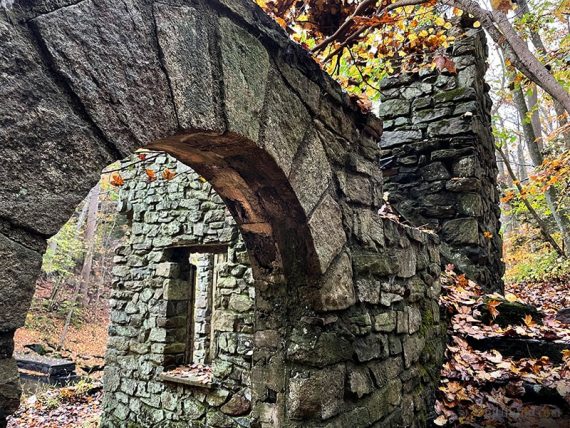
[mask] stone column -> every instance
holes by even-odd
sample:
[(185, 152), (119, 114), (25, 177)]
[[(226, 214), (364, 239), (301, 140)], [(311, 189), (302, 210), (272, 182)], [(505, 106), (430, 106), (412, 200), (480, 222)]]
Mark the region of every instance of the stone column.
[(499, 219), (500, 214), (497, 185), (497, 170), (490, 118), (491, 103), (484, 77), (487, 67), (487, 46), (483, 32), (468, 30), (464, 37), (460, 37), (448, 54), (457, 67), (457, 73), (423, 72), (419, 74), (406, 74), (388, 79), (382, 85), (383, 99), (380, 109), (385, 131), (381, 140), (381, 154), (385, 186), (390, 201), (402, 217), (414, 226), (422, 226), (435, 230), (442, 239), (441, 252), (443, 265), (451, 263), (489, 291), (503, 289), (502, 276), (504, 271)]

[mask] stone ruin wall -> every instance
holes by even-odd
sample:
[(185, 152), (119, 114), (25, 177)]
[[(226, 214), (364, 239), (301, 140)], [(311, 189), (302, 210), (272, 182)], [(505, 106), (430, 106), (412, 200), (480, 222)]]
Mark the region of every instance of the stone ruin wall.
[[(104, 380), (104, 426), (115, 427), (124, 425), (145, 427), (160, 426), (244, 426), (244, 420), (251, 409), (250, 373), (253, 344), (254, 290), (248, 255), (235, 223), (222, 201), (209, 184), (189, 168), (169, 156), (161, 155), (147, 162), (146, 166), (157, 170), (158, 179), (152, 182), (147, 179), (144, 165), (136, 162), (123, 162), (125, 183), (120, 192), (119, 209), (130, 221), (124, 244), (117, 248), (114, 262), (109, 337)], [(194, 321), (194, 342), (192, 363), (210, 364), (217, 382), (214, 388), (187, 386), (162, 380), (159, 376), (165, 371), (191, 361), (186, 357), (189, 326)], [(168, 182), (162, 179), (159, 172), (166, 168), (175, 171), (177, 176)], [(196, 289), (188, 275), (189, 258), (196, 266)], [(223, 254), (226, 258), (214, 268), (214, 252)], [(213, 275), (218, 275), (215, 292), (211, 291)], [(211, 327), (213, 346), (208, 343)], [(190, 315), (189, 305), (193, 305), (194, 317)]]
[[(159, 157), (154, 163), (176, 171), (179, 176), (169, 182), (162, 180), (149, 182), (142, 166), (134, 166), (124, 174), (126, 185), (121, 191), (119, 208), (131, 221), (126, 243), (117, 250), (113, 292), (111, 299), (111, 323), (105, 380), (104, 426), (159, 426), (250, 426), (250, 373), (253, 344), (275, 340), (271, 331), (262, 331), (253, 338), (254, 292), (251, 269), (247, 268), (248, 257), (235, 225), (219, 197), (210, 186), (184, 165), (170, 158)], [(353, 218), (354, 248), (351, 265), (343, 252), (337, 255), (340, 270), (347, 270), (356, 278), (355, 289), (345, 283), (342, 271), (332, 272), (331, 288), (320, 305), (321, 315), (304, 318), (299, 325), (291, 325), (291, 340), (287, 352), (291, 365), (287, 403), (290, 421), (286, 426), (368, 426), (374, 423), (411, 425), (425, 419), (431, 411), (433, 381), (437, 379), (443, 351), (444, 324), (440, 322), (438, 303), (440, 263), (436, 237), (380, 217), (361, 207)], [(162, 372), (181, 363), (188, 320), (185, 315), (188, 281), (181, 278), (181, 265), (172, 260), (172, 248), (188, 247), (201, 251), (224, 243), (228, 243), (228, 262), (222, 269), (221, 283), (215, 296), (213, 326), (217, 352), (211, 361), (216, 385), (211, 389), (169, 383), (159, 378)], [(343, 172), (339, 177), (348, 200), (353, 204), (367, 203), (371, 197), (353, 185), (358, 176)], [(342, 210), (332, 204), (329, 213), (341, 222)], [(272, 372), (272, 383), (282, 383), (287, 380)], [(314, 233), (331, 233), (315, 224)], [(198, 269), (199, 278), (211, 273)], [(209, 259), (201, 255), (200, 260), (208, 265)], [(195, 300), (205, 294), (198, 291)]]
[[(10, 78), (0, 87), (2, 122), (0, 133), (9, 160), (0, 171), (6, 185), (0, 189), (0, 261), (2, 297), (0, 312), (0, 422), (17, 407), (20, 392), (12, 352), (14, 330), (24, 323), (47, 238), (57, 231), (99, 177), (100, 169), (142, 147), (168, 151), (206, 177), (220, 192), (241, 228), (255, 276), (254, 316), (249, 324), (242, 314), (234, 326), (252, 326), (251, 332), (227, 331), (231, 336), (252, 334), (253, 346), (250, 366), (239, 343), (220, 355), (232, 368), (217, 374), (221, 384), (209, 393), (186, 387), (167, 387), (158, 375), (168, 364), (181, 360), (180, 348), (172, 347), (181, 325), (167, 323), (162, 314), (178, 314), (179, 305), (164, 298), (176, 291), (178, 254), (169, 250), (170, 238), (146, 244), (142, 231), (131, 234), (142, 241), (118, 254), (118, 273), (126, 288), (116, 288), (113, 305), (118, 305), (111, 328), (105, 409), (110, 417), (145, 426), (209, 426), (314, 427), (423, 426), (429, 413), (443, 355), (445, 324), (440, 321), (438, 305), (440, 261), (439, 237), (376, 215), (385, 189), (396, 195), (391, 177), (383, 190), (377, 142), (382, 128), (374, 117), (363, 114), (340, 88), (281, 29), (248, 0), (175, 0), (118, 2), (97, 0), (32, 3), (21, 0), (12, 8), (0, 9), (0, 36), (10, 48), (0, 54), (0, 73)], [(421, 126), (396, 124), (386, 117), (387, 137), (398, 160), (408, 148), (393, 141), (395, 131), (410, 131), (414, 139), (424, 135)], [(236, 396), (232, 406), (245, 408), (250, 385), (252, 413), (230, 418), (223, 408)], [(166, 224), (149, 217), (149, 228), (166, 231)], [(470, 133), (463, 133), (444, 144), (467, 143)], [(240, 295), (251, 296), (244, 283), (238, 287)], [(14, 170), (20, 171), (21, 181), (10, 180)], [(140, 274), (154, 270), (147, 284)], [(21, 111), (34, 111), (22, 122)], [(450, 103), (464, 104), (459, 94)], [(393, 99), (405, 100), (395, 88)], [(423, 82), (405, 82), (412, 88)], [(186, 421), (166, 422), (167, 417)], [(155, 207), (170, 200), (157, 200)], [(128, 288), (138, 282), (140, 289)]]
[[(434, 391), (443, 359), (445, 343), (445, 322), (441, 319), (438, 305), (440, 262), (437, 236), (380, 217), (364, 208), (355, 208), (352, 219), (350, 245), (352, 263), (344, 267), (354, 279), (355, 289), (345, 282), (339, 272), (332, 272), (338, 279), (323, 303), (320, 313), (310, 317), (303, 317), (299, 325), (293, 325), (287, 357), (292, 362), (287, 404), (290, 420), (285, 426), (298, 427), (379, 427), (424, 426), (428, 418), (433, 415)], [(340, 261), (347, 258), (341, 253)]]
[(484, 77), (487, 69), (487, 47), (483, 32), (471, 29), (465, 37), (460, 37), (449, 53), (457, 68), (457, 74), (425, 72), (419, 75), (404, 75), (384, 81), (382, 85), (383, 100), (380, 109), (385, 131), (381, 140), (381, 160), (386, 191), (390, 194), (389, 199), (401, 216), (411, 224), (432, 229), (442, 238), (442, 264), (452, 263), (488, 290), (501, 290), (504, 267), (502, 260), (502, 242), (500, 234), (500, 214), (494, 141), (491, 131), (491, 103)]

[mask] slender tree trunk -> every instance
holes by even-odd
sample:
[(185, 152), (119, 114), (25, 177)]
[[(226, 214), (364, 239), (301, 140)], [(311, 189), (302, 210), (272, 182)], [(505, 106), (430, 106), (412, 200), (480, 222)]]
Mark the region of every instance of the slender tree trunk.
[[(570, 127), (566, 128), (568, 123), (567, 118), (567, 114), (562, 104), (554, 98), (554, 108), (557, 116), (557, 120), (559, 127), (564, 129), (562, 133), (566, 150), (570, 150)], [(539, 34), (534, 29), (530, 29), (530, 38), (538, 54), (545, 55), (547, 51)], [(527, 0), (517, 0), (517, 3), (522, 13), (525, 14), (530, 13)], [(536, 135), (544, 135), (535, 126), (533, 121), (533, 125)], [(533, 109), (534, 104), (529, 103), (529, 109)]]
[(68, 313), (66, 319), (59, 342), (58, 346), (58, 350), (62, 349), (64, 345), (66, 336), (77, 304), (81, 286), (81, 282), (77, 280), (74, 290), (70, 308)]
[(86, 303), (88, 299), (88, 293), (91, 276), (96, 237), (97, 216), (98, 212), (100, 187), (99, 182), (89, 194), (86, 204), (88, 207), (85, 235), (86, 252), (80, 276), (79, 283), (82, 303)]
[[(565, 253), (563, 251), (557, 243), (551, 236), (545, 223), (536, 211), (528, 201), (525, 197), (520, 197), (523, 203), (531, 215), (537, 223), (542, 234), (545, 239), (561, 257), (565, 257)], [(497, 147), (497, 151), (503, 160), (508, 172), (516, 186), (520, 194), (523, 194), (523, 189), (515, 174), (509, 161), (501, 149), (502, 148)]]
[(460, 8), (469, 13), (481, 22), (483, 28), (488, 32), (491, 37), (504, 52), (506, 56), (518, 70), (522, 72), (525, 76), (542, 88), (551, 95), (553, 99), (559, 102), (567, 112), (570, 112), (570, 95), (556, 80), (553, 76), (529, 49), (526, 43), (519, 35), (508, 20), (504, 13), (497, 11), (492, 12), (482, 8), (476, 0), (440, 0), (442, 4)]
[(525, 157), (524, 154), (524, 147), (521, 140), (517, 145), (516, 160), (519, 181), (524, 182), (528, 179), (528, 175)]
[(559, 103), (555, 101), (554, 104), (555, 111), (557, 116), (557, 120), (559, 127), (563, 129), (562, 133), (564, 142), (565, 150), (570, 150), (570, 126), (568, 122), (568, 115), (563, 106)]
[[(513, 97), (518, 110), (523, 130), (524, 137), (532, 162), (535, 167), (540, 167), (544, 160), (543, 156), (536, 142), (537, 138), (534, 132), (532, 124), (528, 119), (528, 111), (523, 93), (520, 87), (513, 88)], [(546, 202), (554, 220), (561, 234), (565, 250), (570, 249), (570, 221), (564, 212), (561, 211), (558, 202), (558, 197), (557, 192), (554, 186), (550, 186), (545, 193)]]
[(102, 233), (103, 239), (103, 254), (101, 258), (100, 279), (99, 284), (97, 289), (97, 293), (95, 301), (95, 305), (97, 306), (101, 297), (102, 293), (105, 289), (105, 286), (107, 279), (108, 274), (112, 265), (112, 256), (109, 256), (108, 251), (111, 241), (116, 225), (118, 216), (115, 215), (112, 223), (109, 228), (108, 232), (106, 231)]
[(523, 132), (524, 138), (530, 157), (535, 167), (539, 166), (543, 163), (543, 158), (537, 143), (537, 138), (528, 114), (528, 110), (523, 92), (520, 87), (514, 87), (512, 91), (513, 95), (513, 99), (519, 115), (520, 123)]
[[(510, 209), (502, 210), (501, 209), (502, 222), (505, 226), (505, 234), (508, 235), (516, 228), (517, 224), (517, 220)], [(512, 179), (507, 170), (504, 161), (501, 159), (499, 154), (497, 152), (496, 156), (497, 164), (500, 169), (501, 173), (501, 177), (505, 180), (507, 187), (512, 187), (513, 185)], [(509, 149), (508, 145), (504, 145), (504, 152), (507, 158), (510, 156)], [(497, 117), (503, 130), (505, 127), (504, 119), (500, 116)], [(506, 201), (505, 205), (510, 208), (510, 203)], [(503, 88), (504, 84), (505, 78), (503, 77)], [(506, 74), (503, 72), (503, 76)]]
[(54, 284), (50, 293), (49, 302), (49, 311), (53, 311), (57, 297), (63, 283), (63, 279), (61, 277), (57, 277), (57, 278)]
[(85, 222), (89, 208), (89, 201), (91, 200), (91, 196), (95, 189), (91, 189), (86, 199), (85, 199), (77, 220), (76, 226), (76, 230), (77, 234), (79, 234)]
[(530, 118), (534, 133), (536, 137), (536, 143), (539, 151), (543, 152), (544, 149), (543, 144), (543, 135), (542, 125), (540, 121), (538, 103), (538, 92), (536, 84), (531, 84), (531, 89), (530, 94), (527, 98), (527, 103), (529, 111), (531, 116)]
[[(505, 236), (511, 233), (514, 227), (513, 222), (513, 217), (510, 213), (510, 209), (502, 209), (501, 212), (501, 223), (505, 229)], [(499, 159), (498, 152), (496, 156), (497, 160), (497, 165), (499, 169), (499, 173), (500, 181), (505, 183), (510, 188), (510, 177), (507, 172), (503, 161)], [(502, 202), (503, 205), (510, 208), (509, 203), (507, 202)], [(502, 183), (501, 188), (506, 187)]]

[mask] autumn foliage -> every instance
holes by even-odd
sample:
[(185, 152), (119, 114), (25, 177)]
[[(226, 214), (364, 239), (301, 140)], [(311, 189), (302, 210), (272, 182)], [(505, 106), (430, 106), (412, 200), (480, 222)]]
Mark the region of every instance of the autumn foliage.
[[(442, 378), (438, 393), (436, 426), (507, 426), (544, 427), (551, 423), (568, 423), (570, 419), (564, 412), (570, 405), (570, 351), (563, 351), (562, 363), (554, 363), (547, 357), (517, 359), (503, 355), (495, 349), (481, 350), (472, 348), (473, 339), (498, 338), (538, 339), (554, 342), (570, 343), (570, 328), (554, 318), (559, 305), (540, 306), (541, 302), (550, 302), (552, 297), (545, 293), (524, 293), (525, 287), (515, 288), (503, 296), (498, 294), (484, 295), (478, 285), (453, 271), (453, 266), (449, 266), (442, 278), (443, 293), (441, 299), (442, 308), (446, 311), (451, 321), (449, 329), (450, 340), (446, 352), (446, 359), (442, 371)], [(545, 316), (541, 325), (528, 315), (522, 317), (517, 324), (504, 327), (494, 324), (486, 324), (481, 321), (483, 308), (489, 310), (495, 318), (500, 314), (502, 302), (521, 302), (522, 299), (539, 305)], [(541, 404), (528, 400), (529, 390), (545, 389), (558, 396), (564, 405)], [(567, 292), (558, 289), (563, 299)]]
[(333, 75), (349, 92), (375, 99), (379, 97), (378, 82), (388, 75), (398, 72), (417, 71), (423, 68), (436, 68), (454, 73), (457, 67), (446, 55), (446, 50), (458, 36), (452, 33), (453, 25), (451, 21), (464, 14), (460, 9), (439, 7), (435, 0), (426, 1), (421, 4), (396, 7), (391, 0), (371, 1), (310, 0), (304, 1), (282, 0), (278, 1), (256, 0), (258, 4), (289, 32), (291, 38), (311, 51), (327, 72)]

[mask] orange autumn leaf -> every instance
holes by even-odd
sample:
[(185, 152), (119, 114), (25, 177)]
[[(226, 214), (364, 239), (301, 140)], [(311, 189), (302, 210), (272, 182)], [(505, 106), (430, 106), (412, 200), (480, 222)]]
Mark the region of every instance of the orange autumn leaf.
[(173, 179), (176, 175), (176, 173), (168, 168), (166, 168), (162, 173), (162, 177), (166, 180), (168, 181)]
[(515, 193), (512, 191), (507, 191), (504, 196), (500, 199), (500, 202), (504, 203), (508, 203), (509, 202), (515, 197)]
[(450, 73), (452, 74), (456, 74), (457, 73), (457, 69), (455, 63), (449, 58), (443, 55), (439, 55), (434, 58), (434, 63), (437, 69), (441, 72), (446, 70)]
[(279, 17), (275, 17), (276, 22), (283, 28), (286, 29), (287, 27), (287, 23), (284, 19)]
[(457, 276), (456, 282), (459, 287), (463, 287), (464, 288), (468, 286), (468, 281), (465, 275), (466, 274), (462, 274)]
[(485, 231), (484, 234), (483, 234), (486, 239), (492, 239), (493, 235), (493, 233), (489, 231)]
[(124, 180), (120, 173), (115, 173), (111, 176), (110, 183), (112, 185), (118, 187), (120, 187), (124, 185)]
[(528, 314), (522, 319), (527, 327), (531, 327), (537, 324), (536, 323), (533, 319), (532, 316), (532, 315)]
[(145, 169), (145, 170), (147, 177), (150, 182), (155, 181), (157, 177), (156, 178), (156, 173), (154, 170), (150, 169)]
[(499, 315), (499, 311), (496, 309), (501, 303), (500, 301), (492, 300), (490, 300), (487, 304), (487, 308), (493, 319), (494, 320)]

